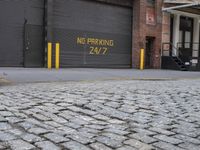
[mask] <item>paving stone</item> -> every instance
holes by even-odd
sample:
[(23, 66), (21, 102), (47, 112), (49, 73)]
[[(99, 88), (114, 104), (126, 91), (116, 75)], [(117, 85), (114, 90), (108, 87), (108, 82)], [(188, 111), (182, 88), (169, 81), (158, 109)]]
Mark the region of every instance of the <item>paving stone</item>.
[(54, 121), (45, 121), (45, 124), (49, 125), (56, 128), (57, 128), (64, 126)]
[(14, 116), (14, 114), (8, 111), (0, 111), (0, 115), (4, 117), (7, 117)]
[(0, 145), (0, 150), (5, 150), (7, 148), (4, 146)]
[(171, 135), (175, 135), (176, 133), (169, 131), (168, 131), (164, 129), (153, 127), (151, 128), (149, 128), (149, 130), (162, 134), (169, 136)]
[(18, 129), (11, 129), (9, 130), (8, 131), (8, 132), (17, 136), (22, 136), (20, 135), (24, 134), (24, 132)]
[(160, 141), (161, 142), (154, 143), (153, 145), (158, 148), (160, 149), (167, 150), (182, 150), (184, 149), (177, 146), (172, 145), (172, 144)]
[(139, 140), (145, 143), (150, 144), (155, 142), (158, 141), (158, 140), (149, 136), (142, 134), (137, 133), (129, 135), (130, 137), (135, 139), (138, 140)]
[(131, 129), (134, 131), (141, 134), (148, 135), (153, 136), (151, 135), (155, 135), (158, 134), (154, 132), (146, 129), (138, 128), (133, 128), (135, 129)]
[[(94, 149), (95, 150), (112, 150), (112, 149), (108, 147), (101, 143), (92, 143), (91, 145), (90, 143), (90, 147)], [(128, 149), (127, 148), (127, 150), (128, 150)]]
[(6, 119), (8, 122), (13, 124), (18, 123), (24, 121), (22, 119), (15, 117), (6, 117)]
[(92, 149), (84, 145), (74, 141), (70, 141), (70, 142), (63, 143), (62, 146), (70, 150), (92, 150)]
[(157, 135), (155, 136), (154, 137), (154, 138), (159, 139), (159, 140), (173, 144), (179, 144), (183, 142), (182, 140), (175, 138), (164, 135)]
[(38, 128), (32, 128), (28, 130), (28, 132), (33, 133), (37, 135), (48, 133), (49, 131), (43, 128), (42, 128), (36, 127)]
[(187, 136), (195, 138), (198, 137), (198, 134), (194, 128), (193, 131), (190, 130), (186, 128), (180, 128), (182, 127), (174, 129), (173, 128), (173, 132), (180, 134), (183, 134)]
[[(132, 131), (137, 132), (132, 129), (138, 129), (136, 130), (140, 129), (144, 130), (145, 128), (149, 128), (149, 125), (147, 124), (142, 124), (131, 121), (129, 122), (129, 126), (130, 126)], [(145, 129), (144, 134), (150, 135), (148, 134), (153, 135), (151, 134), (155, 135), (157, 133), (153, 133), (151, 130), (149, 134), (149, 131), (145, 132), (146, 131)], [(137, 131), (140, 132), (144, 132), (142, 131)], [(147, 134), (147, 132), (148, 132), (148, 133)]]
[(41, 121), (39, 121), (33, 118), (30, 118), (26, 119), (26, 121), (33, 124), (38, 127), (40, 127), (46, 129), (52, 129), (54, 128), (50, 126), (45, 124)]
[(93, 134), (98, 134), (100, 131), (96, 129), (89, 128), (85, 127), (81, 128), (78, 130), (81, 132), (93, 133), (91, 134), (95, 135)]
[(96, 120), (91, 120), (93, 121), (88, 121), (92, 124), (103, 125), (108, 125), (110, 123), (108, 122)]
[(85, 125), (85, 127), (94, 129), (98, 130), (102, 130), (106, 128), (105, 126), (99, 125), (89, 124), (91, 125)]
[[(90, 139), (92, 139), (92, 138), (97, 136), (97, 134), (92, 133), (82, 130), (84, 131), (80, 131), (80, 133), (78, 130), (78, 134), (81, 136), (86, 137)], [(74, 133), (73, 132), (73, 134), (74, 134)]]
[(22, 123), (18, 123), (18, 125), (26, 130), (27, 130), (34, 127), (35, 125), (31, 123), (27, 122), (20, 122)]
[(96, 115), (93, 116), (93, 117), (100, 120), (104, 120), (105, 121), (110, 120), (110, 118), (104, 115), (98, 114)]
[(115, 124), (125, 124), (126, 122), (121, 120), (115, 119), (111, 119), (107, 121), (110, 123)]
[(6, 107), (1, 105), (0, 107), (0, 111), (2, 111), (6, 110)]
[(45, 134), (44, 137), (52, 141), (53, 142), (58, 143), (65, 142), (69, 141), (69, 139), (62, 136), (58, 134), (52, 133), (47, 133), (49, 134)]
[(61, 117), (55, 116), (57, 117), (52, 117), (51, 119), (56, 122), (62, 124), (64, 124), (68, 122), (67, 120)]
[(21, 138), (26, 141), (30, 143), (33, 143), (38, 142), (44, 140), (42, 138), (33, 134), (27, 134), (27, 133), (23, 135), (22, 134)]
[(193, 144), (189, 143), (182, 143), (184, 144), (179, 144), (178, 146), (185, 149), (192, 150), (199, 150), (200, 149), (200, 145)]
[(146, 144), (134, 139), (130, 139), (124, 142), (124, 144), (126, 144), (138, 149), (145, 150), (151, 150), (155, 149), (153, 146)]
[(85, 114), (89, 115), (93, 116), (91, 115), (95, 115), (98, 113), (96, 112), (91, 110), (85, 109), (83, 109), (79, 107), (74, 106), (71, 106), (67, 108), (69, 109), (76, 112), (81, 112)]
[(78, 129), (81, 128), (81, 125), (70, 122), (68, 123), (65, 124), (65, 125), (74, 129)]
[(174, 135), (173, 137), (183, 140), (185, 142), (189, 142), (195, 144), (200, 144), (200, 139), (194, 138), (189, 137), (184, 135), (178, 134)]
[(126, 135), (130, 133), (130, 132), (122, 130), (121, 130), (114, 128), (109, 128), (104, 130), (105, 132), (109, 132), (121, 135)]
[(43, 141), (35, 143), (35, 145), (43, 150), (61, 150), (61, 148), (60, 148), (51, 142), (47, 141)]
[(72, 134), (76, 132), (76, 130), (72, 128), (65, 126), (58, 128), (60, 131), (59, 133), (64, 134), (62, 135)]
[(33, 118), (34, 117), (39, 120), (43, 121), (47, 121), (51, 120), (51, 119), (43, 115), (39, 114), (33, 114)]
[(6, 121), (5, 117), (0, 116), (0, 122), (7, 122), (7, 119)]
[(119, 135), (112, 133), (102, 133), (102, 135), (103, 135), (117, 141), (121, 142), (127, 139), (127, 137), (120, 135)]
[(0, 130), (0, 141), (8, 141), (13, 140), (18, 138), (12, 134), (5, 132), (1, 132)]
[(0, 130), (7, 130), (12, 128), (9, 124), (4, 122), (0, 122)]
[(70, 122), (74, 123), (75, 124), (82, 125), (86, 125), (91, 124), (89, 122), (84, 120), (80, 118), (73, 118), (69, 120), (71, 121)]
[(122, 147), (121, 147), (115, 150), (136, 150), (138, 149), (128, 146), (124, 146)]
[(91, 122), (92, 123), (94, 121), (99, 122), (93, 118), (89, 116), (83, 115), (81, 115), (81, 119), (87, 122)]
[(129, 113), (133, 113), (137, 112), (136, 107), (135, 106), (123, 105), (119, 110)]
[(73, 139), (71, 140), (73, 140), (78, 142), (82, 144), (94, 143), (93, 142), (95, 141), (93, 139), (87, 138), (87, 137), (82, 135), (78, 133), (74, 133), (66, 137)]
[(8, 143), (11, 148), (11, 149), (16, 150), (31, 150), (37, 147), (35, 147), (35, 146), (22, 140), (11, 140), (13, 141), (9, 141)]
[(130, 118), (130, 115), (127, 113), (120, 111), (117, 110), (113, 108), (108, 108), (104, 107), (104, 109), (100, 111), (102, 113), (110, 116), (121, 120), (125, 120)]
[(100, 136), (96, 138), (97, 141), (101, 143), (111, 147), (114, 148), (118, 148), (122, 146), (122, 143), (118, 141), (105, 136)]

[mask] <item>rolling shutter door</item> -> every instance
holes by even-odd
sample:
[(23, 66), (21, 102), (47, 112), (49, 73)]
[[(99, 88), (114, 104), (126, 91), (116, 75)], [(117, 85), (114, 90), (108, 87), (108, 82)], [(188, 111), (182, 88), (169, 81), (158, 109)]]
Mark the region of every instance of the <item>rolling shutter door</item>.
[(81, 0), (54, 0), (53, 21), (53, 32), (54, 42), (59, 42), (61, 46), (61, 67), (124, 67), (130, 67), (131, 63), (132, 23), (132, 9), (127, 7), (123, 7), (119, 6), (91, 1)]

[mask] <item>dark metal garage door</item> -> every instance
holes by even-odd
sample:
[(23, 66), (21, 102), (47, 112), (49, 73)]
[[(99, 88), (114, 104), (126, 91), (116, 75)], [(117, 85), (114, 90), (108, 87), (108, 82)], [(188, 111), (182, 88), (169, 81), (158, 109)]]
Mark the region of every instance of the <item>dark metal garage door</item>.
[[(8, 67), (15, 66), (20, 67), (25, 66), (30, 67), (28, 66), (37, 67), (42, 66), (43, 61), (39, 59), (44, 59), (41, 55), (43, 55), (43, 40), (44, 40), (43, 36), (43, 32), (44, 2), (43, 0), (0, 0), (0, 66), (10, 66)], [(34, 59), (38, 59), (37, 61), (31, 61)], [(39, 37), (31, 37), (36, 35)], [(33, 51), (37, 51), (36, 55)], [(40, 45), (35, 47), (34, 45)], [(34, 29), (34, 34), (33, 32)]]
[(61, 67), (131, 67), (131, 54), (132, 20), (132, 10), (131, 8), (102, 3), (92, 1), (80, 0), (55, 0), (54, 3), (54, 20), (53, 18), (54, 25), (53, 29), (54, 33), (54, 42), (60, 42), (61, 50)]

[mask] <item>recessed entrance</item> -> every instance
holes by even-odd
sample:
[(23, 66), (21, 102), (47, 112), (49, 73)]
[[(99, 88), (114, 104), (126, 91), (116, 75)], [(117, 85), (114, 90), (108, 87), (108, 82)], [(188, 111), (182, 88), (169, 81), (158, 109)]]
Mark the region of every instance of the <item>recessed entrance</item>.
[(44, 35), (43, 30), (44, 32), (43, 26), (37, 25), (26, 24), (25, 27), (25, 34), (24, 57), (24, 67), (44, 67)]
[(146, 37), (146, 43), (145, 58), (145, 68), (147, 68), (147, 69), (152, 67), (153, 55), (154, 44), (155, 38), (153, 37)]

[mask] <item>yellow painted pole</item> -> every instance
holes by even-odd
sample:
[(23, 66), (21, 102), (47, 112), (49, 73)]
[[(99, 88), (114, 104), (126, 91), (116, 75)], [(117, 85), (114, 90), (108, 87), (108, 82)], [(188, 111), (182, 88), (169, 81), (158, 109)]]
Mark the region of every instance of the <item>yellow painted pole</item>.
[(140, 70), (144, 70), (144, 49), (141, 49), (140, 52)]
[(48, 55), (47, 60), (47, 65), (48, 69), (52, 69), (52, 43), (48, 43), (48, 53), (47, 51)]
[(56, 43), (56, 47), (55, 58), (55, 68), (58, 69), (60, 68), (60, 44), (58, 43)]

